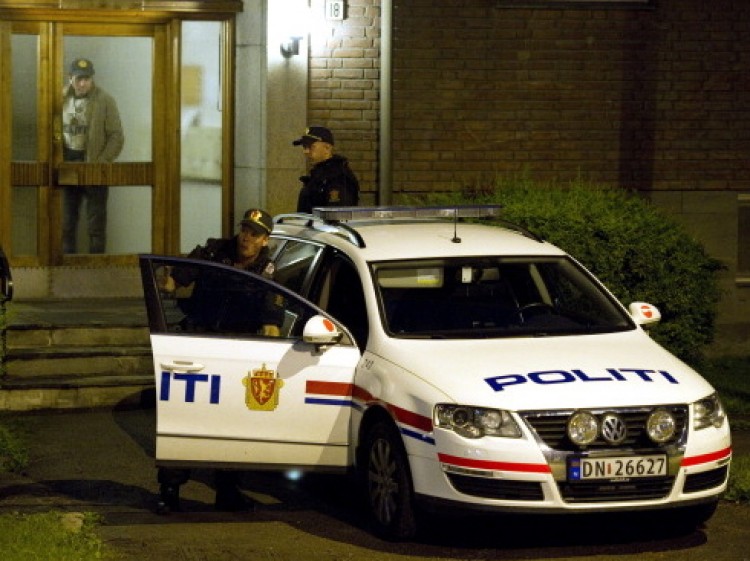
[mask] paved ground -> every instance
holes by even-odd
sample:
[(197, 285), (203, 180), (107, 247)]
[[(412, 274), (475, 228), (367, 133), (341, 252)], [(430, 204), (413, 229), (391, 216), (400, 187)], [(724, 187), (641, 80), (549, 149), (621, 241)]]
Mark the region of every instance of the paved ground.
[[(184, 488), (185, 512), (165, 517), (152, 513), (157, 489), (153, 459), (155, 410), (151, 409), (103, 411), (3, 414), (2, 420), (13, 419), (32, 436), (31, 465), (24, 476), (0, 475), (0, 512), (61, 510), (99, 512), (103, 518), (101, 532), (106, 541), (121, 552), (124, 560), (152, 561), (295, 560), (372, 560), (515, 559), (679, 561), (689, 560), (750, 561), (750, 507), (723, 503), (707, 526), (687, 535), (661, 536), (657, 529), (636, 531), (624, 524), (550, 524), (545, 527), (522, 520), (473, 521), (461, 520), (434, 527), (424, 538), (411, 543), (395, 544), (380, 541), (369, 532), (347, 484), (340, 478), (321, 476), (294, 483), (272, 474), (247, 474), (242, 487), (258, 504), (254, 512), (231, 514), (215, 512), (212, 507), (213, 494), (210, 473), (200, 473)], [(735, 452), (750, 453), (750, 432), (736, 434)]]

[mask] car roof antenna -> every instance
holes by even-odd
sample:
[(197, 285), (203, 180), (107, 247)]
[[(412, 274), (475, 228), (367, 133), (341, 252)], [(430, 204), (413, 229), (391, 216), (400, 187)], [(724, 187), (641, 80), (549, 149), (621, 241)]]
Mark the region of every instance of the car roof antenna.
[(451, 241), (454, 243), (461, 243), (461, 238), (457, 236), (458, 211), (457, 207), (455, 210), (454, 208), (454, 235)]

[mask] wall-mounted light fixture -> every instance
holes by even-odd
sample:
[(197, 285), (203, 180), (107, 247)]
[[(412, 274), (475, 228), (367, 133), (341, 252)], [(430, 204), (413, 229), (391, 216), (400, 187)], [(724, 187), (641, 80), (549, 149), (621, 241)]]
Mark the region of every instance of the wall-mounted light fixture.
[(278, 27), (276, 33), (277, 40), (280, 44), (280, 52), (283, 57), (289, 59), (307, 48), (311, 27), (311, 12), (308, 0), (274, 0), (273, 4), (269, 1), (269, 10), (272, 4)]
[(301, 36), (288, 36), (281, 44), (281, 51), (282, 55), (286, 58), (299, 54), (299, 47), (300, 41), (304, 38)]

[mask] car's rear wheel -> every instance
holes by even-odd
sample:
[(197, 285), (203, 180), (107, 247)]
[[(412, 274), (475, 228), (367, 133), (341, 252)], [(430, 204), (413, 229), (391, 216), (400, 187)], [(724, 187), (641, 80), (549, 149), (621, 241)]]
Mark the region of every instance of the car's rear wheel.
[(414, 536), (416, 532), (416, 520), (414, 506), (414, 496), (406, 453), (399, 435), (391, 426), (381, 421), (374, 424), (366, 434), (363, 469), (363, 481), (368, 510), (377, 533), (389, 539), (405, 539)]

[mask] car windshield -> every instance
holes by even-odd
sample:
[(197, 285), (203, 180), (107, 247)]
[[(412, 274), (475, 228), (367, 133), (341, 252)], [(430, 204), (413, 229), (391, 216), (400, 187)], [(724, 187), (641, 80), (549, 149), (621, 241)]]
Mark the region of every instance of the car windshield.
[(524, 336), (569, 335), (616, 332), (635, 328), (634, 323), (605, 291), (582, 269), (567, 257), (483, 257), (477, 258), (414, 260), (373, 264), (373, 272), (379, 294), (384, 325), (387, 332), (396, 337), (441, 338), (494, 338)]

